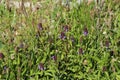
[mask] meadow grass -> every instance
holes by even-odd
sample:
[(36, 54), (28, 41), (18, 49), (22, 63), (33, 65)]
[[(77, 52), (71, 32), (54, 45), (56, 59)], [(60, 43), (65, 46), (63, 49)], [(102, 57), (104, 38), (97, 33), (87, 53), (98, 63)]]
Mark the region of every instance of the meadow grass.
[[(63, 5), (59, 2), (55, 3), (55, 0), (44, 0), (40, 1), (41, 7), (37, 7), (33, 12), (31, 8), (25, 8), (23, 5), (19, 8), (12, 7), (10, 8), (6, 7), (5, 3), (0, 3), (0, 80), (120, 80), (120, 0), (106, 0), (103, 2), (96, 4), (93, 2), (88, 5), (86, 1), (81, 4), (78, 4), (73, 0), (74, 5)], [(35, 2), (38, 0), (34, 1)]]

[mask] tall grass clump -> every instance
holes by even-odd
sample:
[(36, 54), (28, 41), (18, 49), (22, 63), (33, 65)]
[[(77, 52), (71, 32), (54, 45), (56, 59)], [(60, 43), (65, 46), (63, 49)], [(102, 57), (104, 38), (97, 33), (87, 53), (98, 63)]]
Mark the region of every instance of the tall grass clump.
[(10, 80), (119, 80), (120, 78), (120, 20), (120, 0), (104, 0), (100, 2), (92, 2), (88, 4), (85, 0), (80, 4), (74, 0), (65, 4), (60, 1), (56, 2), (53, 0), (42, 0), (38, 2), (35, 0), (34, 1), (30, 0), (29, 2), (34, 5), (37, 3), (40, 3), (34, 7), (25, 7), (24, 3), (27, 1), (21, 0), (25, 2), (18, 8), (10, 6), (4, 2), (0, 2), (0, 61), (0, 79), (3, 80), (5, 79)]

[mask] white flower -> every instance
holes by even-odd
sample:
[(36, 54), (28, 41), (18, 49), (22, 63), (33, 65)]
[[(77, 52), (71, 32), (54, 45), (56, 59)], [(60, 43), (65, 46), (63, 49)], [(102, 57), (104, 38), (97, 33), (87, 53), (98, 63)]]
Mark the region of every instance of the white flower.
[(107, 32), (105, 31), (103, 32), (104, 36)]

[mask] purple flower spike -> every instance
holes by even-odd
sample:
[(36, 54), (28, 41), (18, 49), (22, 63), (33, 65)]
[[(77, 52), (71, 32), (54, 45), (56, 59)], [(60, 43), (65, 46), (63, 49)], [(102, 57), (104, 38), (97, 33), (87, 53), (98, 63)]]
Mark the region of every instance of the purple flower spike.
[(60, 37), (59, 35), (60, 39), (64, 40), (66, 37), (64, 32), (61, 32)]
[(43, 63), (40, 63), (38, 66), (39, 71), (40, 70), (44, 70), (44, 66)]
[(39, 23), (38, 26), (38, 30), (43, 30), (42, 23)]
[(79, 48), (78, 54), (83, 54), (83, 49), (81, 48)]
[(4, 57), (3, 53), (1, 51), (0, 53), (0, 59), (3, 59)]
[(4, 66), (3, 69), (6, 70), (7, 68), (7, 66)]
[(68, 27), (66, 24), (63, 28), (65, 29), (63, 30), (67, 32), (69, 28)]
[(110, 44), (109, 41), (105, 41), (105, 46), (108, 48)]
[(105, 67), (104, 65), (102, 70), (104, 73), (107, 69), (106, 65)]
[(25, 45), (21, 42), (19, 45), (19, 48), (23, 48), (24, 46)]
[(52, 58), (55, 62), (57, 60), (57, 56), (53, 55), (55, 56), (52, 56)]
[(88, 35), (88, 31), (87, 28), (84, 28), (84, 35), (87, 36)]

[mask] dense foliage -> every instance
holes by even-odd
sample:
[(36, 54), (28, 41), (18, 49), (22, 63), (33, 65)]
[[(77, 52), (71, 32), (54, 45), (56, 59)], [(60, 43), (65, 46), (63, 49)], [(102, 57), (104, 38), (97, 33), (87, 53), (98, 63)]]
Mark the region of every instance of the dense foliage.
[(120, 0), (105, 0), (105, 2), (86, 4), (88, 3), (84, 2), (80, 5), (76, 3), (71, 9), (69, 5), (61, 5), (63, 4), (53, 2), (53, 0), (46, 0), (41, 3), (42, 7), (38, 8), (34, 12), (29, 8), (24, 8), (17, 9), (14, 7), (7, 9), (4, 3), (0, 5), (0, 79), (13, 80), (120, 80)]

